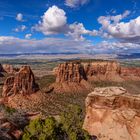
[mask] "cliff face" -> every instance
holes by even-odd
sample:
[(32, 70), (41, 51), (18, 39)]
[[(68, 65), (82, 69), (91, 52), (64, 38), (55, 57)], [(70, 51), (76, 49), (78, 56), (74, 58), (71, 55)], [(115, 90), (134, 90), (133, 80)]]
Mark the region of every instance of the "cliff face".
[(66, 62), (68, 63), (59, 64), (57, 68), (56, 67), (54, 71), (56, 76), (56, 82), (51, 86), (55, 89), (53, 90), (59, 93), (60, 92), (79, 92), (83, 91), (88, 90), (91, 88), (89, 82), (88, 84), (87, 79), (83, 66), (78, 62)]
[(0, 65), (0, 77), (3, 77), (2, 71), (3, 73), (3, 68), (1, 64)]
[(121, 70), (121, 76), (126, 80), (136, 80), (134, 81), (140, 80), (140, 68), (124, 67), (122, 67)]
[(130, 94), (124, 89), (120, 87), (109, 87), (105, 88), (95, 88), (94, 92), (90, 93), (86, 99), (86, 115), (83, 127), (92, 135), (96, 135), (99, 139), (100, 140), (110, 140), (108, 139), (117, 140), (139, 140), (140, 138), (140, 96), (138, 95), (134, 95)]
[(14, 94), (14, 95), (19, 94), (28, 95), (34, 93), (37, 89), (38, 91), (38, 87), (36, 83), (35, 82), (34, 74), (33, 73), (30, 67), (28, 66), (22, 66), (20, 70), (18, 70), (20, 71), (14, 74), (16, 75), (8, 77), (5, 81), (4, 83), (3, 90), (3, 94), (2, 92), (3, 97), (4, 97)]
[(114, 61), (94, 61), (96, 62), (87, 63), (83, 63), (84, 68), (86, 75), (88, 79), (88, 80), (93, 81), (110, 81), (121, 82), (126, 80), (126, 81), (130, 80), (139, 81), (140, 79), (140, 68), (125, 67), (121, 66), (120, 65), (118, 62)]
[(121, 72), (121, 68), (120, 64), (114, 61), (96, 61), (98, 62), (94, 62), (87, 64), (85, 64), (83, 63), (86, 74), (89, 80), (100, 81), (123, 81), (123, 80), (120, 76)]
[(75, 62), (71, 62), (69, 63), (59, 64), (57, 69), (56, 72), (56, 82), (60, 83), (67, 82), (72, 82), (79, 83), (83, 80), (87, 80), (85, 72), (82, 65), (80, 63), (76, 62), (74, 63)]

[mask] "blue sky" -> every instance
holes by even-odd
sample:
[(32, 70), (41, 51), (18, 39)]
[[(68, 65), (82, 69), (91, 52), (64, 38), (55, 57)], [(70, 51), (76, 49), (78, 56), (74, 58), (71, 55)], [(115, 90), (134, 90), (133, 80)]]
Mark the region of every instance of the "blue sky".
[(9, 53), (60, 53), (64, 52), (81, 53), (132, 53), (139, 52), (140, 48), (140, 0), (56, 0), (30, 0), (26, 1), (20, 0), (0, 0), (0, 54)]

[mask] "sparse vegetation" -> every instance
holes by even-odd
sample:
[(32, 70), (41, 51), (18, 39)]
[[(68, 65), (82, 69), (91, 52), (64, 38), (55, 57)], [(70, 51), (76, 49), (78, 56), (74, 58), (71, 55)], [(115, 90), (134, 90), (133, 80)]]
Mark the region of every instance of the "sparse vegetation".
[(30, 122), (28, 126), (25, 127), (24, 132), (22, 139), (23, 140), (91, 140), (91, 138), (88, 133), (84, 130), (82, 128), (83, 120), (82, 109), (78, 106), (71, 106), (73, 105), (69, 106), (69, 112), (65, 112), (60, 115), (60, 119), (59, 121), (57, 120), (53, 117), (48, 117), (44, 120), (42, 120), (39, 118)]

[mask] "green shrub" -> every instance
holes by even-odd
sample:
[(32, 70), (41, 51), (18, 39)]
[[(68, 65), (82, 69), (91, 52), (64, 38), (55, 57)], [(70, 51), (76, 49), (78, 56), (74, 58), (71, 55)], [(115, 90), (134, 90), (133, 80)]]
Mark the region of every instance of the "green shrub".
[(91, 139), (87, 132), (86, 131), (82, 129), (83, 121), (84, 117), (83, 119), (83, 114), (82, 110), (79, 106), (75, 105), (70, 105), (68, 111), (69, 112), (65, 112), (61, 114), (60, 119), (61, 117), (61, 122), (63, 130), (65, 131), (68, 136), (68, 140), (89, 140)]
[(16, 109), (8, 107), (9, 106), (5, 106), (5, 111), (10, 114), (17, 112), (16, 111)]
[(85, 130), (82, 129), (83, 119), (83, 114), (82, 109), (78, 106), (74, 106), (70, 105), (69, 108), (69, 112), (64, 112), (60, 115), (60, 119), (58, 123), (55, 118), (51, 117), (49, 117), (44, 120), (42, 120), (39, 118), (31, 121), (28, 126), (25, 127), (24, 132), (22, 139), (23, 140), (91, 140), (90, 136), (88, 134)]
[(62, 134), (60, 133), (62, 133), (61, 128), (57, 122), (53, 117), (48, 117), (47, 119), (43, 120), (42, 120), (39, 118), (31, 121), (28, 126), (25, 127), (24, 134), (22, 138), (22, 140), (62, 140), (60, 139)]

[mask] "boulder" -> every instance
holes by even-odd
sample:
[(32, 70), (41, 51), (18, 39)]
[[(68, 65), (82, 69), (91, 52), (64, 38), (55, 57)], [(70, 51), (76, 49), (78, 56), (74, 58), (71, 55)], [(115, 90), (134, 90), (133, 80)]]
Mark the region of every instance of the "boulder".
[(88, 131), (91, 135), (95, 135), (97, 136), (99, 140), (139, 140), (140, 138), (140, 96), (138, 95), (133, 95), (127, 92), (124, 88), (120, 87), (108, 87), (104, 88), (95, 88), (95, 90), (91, 93), (90, 93), (86, 99), (86, 116), (84, 122), (83, 128)]

